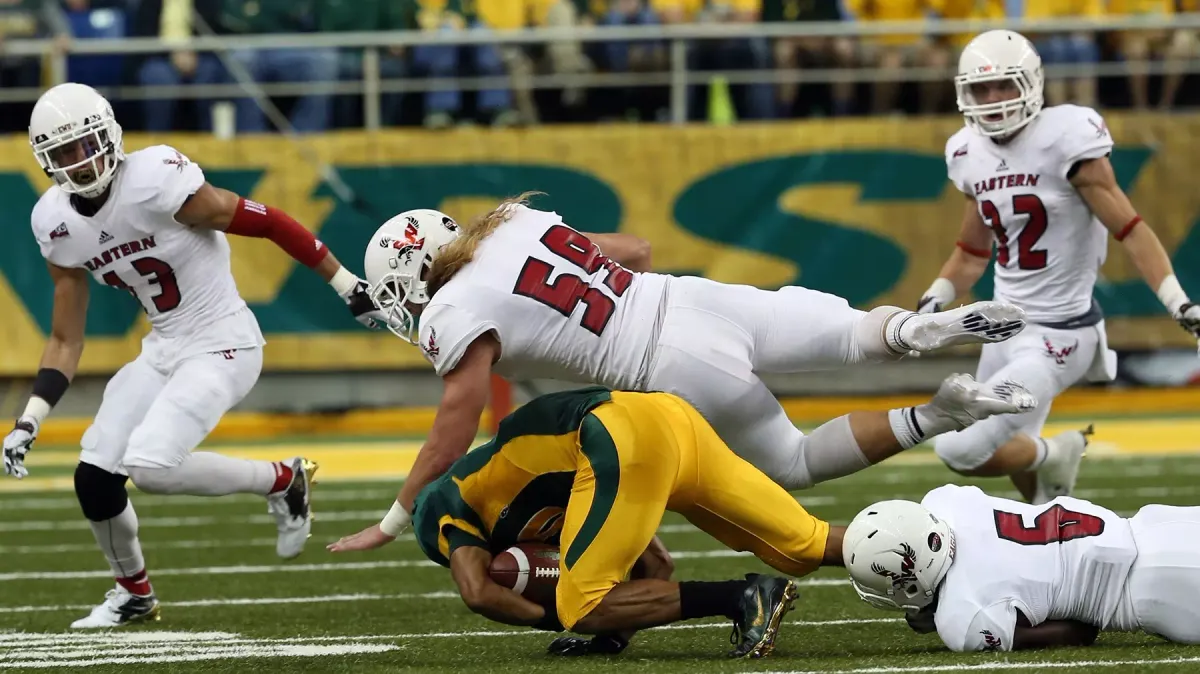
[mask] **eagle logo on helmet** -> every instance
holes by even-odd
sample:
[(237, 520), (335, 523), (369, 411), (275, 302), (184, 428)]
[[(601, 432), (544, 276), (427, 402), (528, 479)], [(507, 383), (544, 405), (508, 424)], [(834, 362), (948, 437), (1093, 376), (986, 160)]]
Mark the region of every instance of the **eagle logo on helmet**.
[(872, 564), (871, 569), (876, 574), (890, 579), (894, 588), (899, 588), (903, 585), (917, 581), (914, 570), (916, 562), (916, 554), (914, 549), (906, 543), (902, 543), (900, 551), (893, 551), (901, 557), (901, 566), (899, 574), (876, 562)]

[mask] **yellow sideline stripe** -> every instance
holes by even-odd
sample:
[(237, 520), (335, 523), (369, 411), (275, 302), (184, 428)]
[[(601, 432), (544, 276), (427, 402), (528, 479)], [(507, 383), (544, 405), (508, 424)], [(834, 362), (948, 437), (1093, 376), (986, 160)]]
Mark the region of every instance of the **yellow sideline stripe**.
[[(268, 445), (225, 445), (215, 449), (222, 454), (239, 458), (262, 460), (279, 460), (300, 454), (320, 463), (319, 478), (329, 480), (399, 479), (408, 474), (420, 448), (420, 441), (314, 442), (283, 443)], [(1162, 455), (1200, 453), (1200, 418), (1194, 419), (1136, 419), (1100, 420), (1096, 425), (1096, 433), (1089, 448), (1089, 454), (1095, 457), (1119, 455)], [(30, 454), (28, 464), (35, 476), (21, 481), (0, 480), (0, 492), (72, 489), (72, 478), (68, 476), (35, 477), (39, 468), (73, 466), (79, 455), (73, 451), (35, 451)], [(937, 463), (936, 457), (929, 451), (913, 451), (888, 460), (888, 465)], [(1048, 424), (1043, 432), (1046, 436), (1081, 427), (1079, 423), (1057, 422)]]
[[(280, 414), (249, 412), (233, 412), (225, 416), (208, 438), (215, 441), (242, 441), (268, 439), (284, 436), (333, 437), (351, 435), (423, 435), (430, 430), (435, 412), (433, 407), (413, 407), (355, 411), (335, 414)], [(1054, 401), (1054, 415), (1093, 415), (1097, 417), (1132, 414), (1200, 414), (1200, 388), (1164, 388), (1159, 389), (1088, 390), (1068, 391)], [(856, 410), (882, 410), (919, 404), (928, 400), (928, 395), (901, 396), (788, 398), (781, 401), (789, 416), (795, 421), (822, 421)], [(52, 418), (42, 426), (38, 440), (43, 444), (76, 444), (91, 421), (86, 418)], [(482, 427), (490, 427), (490, 415), (486, 411)]]

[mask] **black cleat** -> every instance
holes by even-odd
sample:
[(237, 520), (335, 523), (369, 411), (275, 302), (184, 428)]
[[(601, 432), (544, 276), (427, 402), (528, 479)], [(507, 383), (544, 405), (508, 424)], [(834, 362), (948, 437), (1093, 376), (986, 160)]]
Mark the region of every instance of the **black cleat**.
[(745, 591), (739, 605), (741, 616), (735, 620), (731, 641), (736, 647), (728, 654), (731, 658), (759, 658), (767, 655), (774, 649), (774, 642), (783, 618), (793, 607), (798, 594), (798, 584), (792, 579), (755, 574), (746, 574), (750, 584)]

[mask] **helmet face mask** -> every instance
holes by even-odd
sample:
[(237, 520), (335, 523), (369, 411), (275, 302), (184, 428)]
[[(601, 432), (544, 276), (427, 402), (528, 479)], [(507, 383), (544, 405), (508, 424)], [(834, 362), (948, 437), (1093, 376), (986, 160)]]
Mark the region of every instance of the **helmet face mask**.
[(1010, 137), (1037, 117), (1044, 105), (1044, 76), (1040, 57), (1030, 42), (1019, 34), (1004, 29), (982, 33), (971, 41), (964, 50), (959, 62), (959, 71), (955, 79), (956, 101), (967, 125), (986, 137), (999, 138)]
[(419, 325), (417, 317), (409, 305), (404, 277), (396, 273), (390, 273), (382, 277), (378, 284), (372, 287), (371, 296), (375, 303), (388, 315), (387, 327), (394, 334), (410, 344), (417, 344), (419, 337)]
[(124, 158), (121, 127), (117, 124), (110, 105), (99, 93), (87, 86), (67, 82), (44, 93), (37, 103), (31, 116), (29, 134), (31, 147), (40, 166), (66, 192), (88, 198), (102, 197), (115, 176), (118, 166)]

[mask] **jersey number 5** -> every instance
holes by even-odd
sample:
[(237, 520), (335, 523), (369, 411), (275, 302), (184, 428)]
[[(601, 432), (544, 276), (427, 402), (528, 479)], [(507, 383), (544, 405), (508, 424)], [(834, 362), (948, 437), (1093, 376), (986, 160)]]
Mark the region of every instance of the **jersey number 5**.
[[(1047, 263), (1047, 250), (1033, 248), (1047, 229), (1047, 213), (1044, 205), (1040, 198), (1033, 194), (1013, 195), (1012, 206), (1014, 214), (1027, 215), (1028, 219), (1017, 238), (1017, 260), (1019, 268), (1025, 270), (1036, 270), (1045, 268)], [(998, 243), (997, 263), (1004, 267), (1008, 267), (1010, 256), (1008, 235), (995, 204), (989, 200), (980, 202), (981, 213), (993, 231)]]
[[(181, 303), (181, 295), (174, 271), (168, 264), (156, 258), (150, 257), (143, 257), (131, 261), (132, 266), (141, 276), (150, 278), (152, 282), (159, 286), (159, 292), (150, 298), (157, 312), (162, 313), (175, 309)], [(108, 286), (129, 291), (139, 302), (143, 302), (134, 289), (122, 280), (115, 271), (108, 271), (103, 276), (103, 280)]]
[(1045, 545), (1101, 535), (1106, 525), (1101, 517), (1069, 510), (1056, 504), (1038, 515), (1035, 519), (1033, 527), (1026, 527), (1020, 514), (994, 510), (996, 531), (999, 538), (1024, 545)]
[[(514, 294), (531, 298), (569, 317), (581, 301), (587, 305), (581, 319), (582, 327), (597, 336), (601, 335), (615, 311), (615, 302), (600, 290), (590, 285), (583, 277), (567, 273), (560, 274), (554, 281), (549, 282), (554, 266), (529, 256), (520, 272), (513, 290)], [(622, 297), (632, 283), (633, 274), (600, 253), (599, 249), (589, 239), (573, 229), (560, 225), (555, 225), (546, 231), (540, 241), (549, 251), (567, 260), (591, 276), (604, 268), (609, 272), (603, 282), (617, 297)]]

